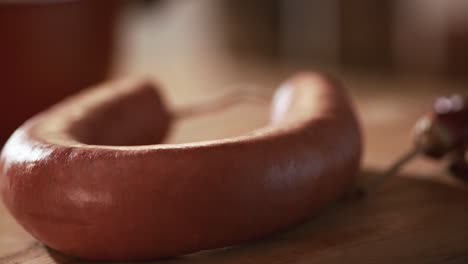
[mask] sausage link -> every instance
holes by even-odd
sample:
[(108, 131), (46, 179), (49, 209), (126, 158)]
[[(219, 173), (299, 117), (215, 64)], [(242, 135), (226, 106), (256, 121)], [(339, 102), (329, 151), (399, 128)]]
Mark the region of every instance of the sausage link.
[(337, 198), (353, 180), (359, 167), (361, 152), (361, 134), (351, 103), (344, 89), (336, 82), (318, 73), (300, 73), (285, 82), (275, 94), (272, 104), (272, 116), (270, 125), (240, 136), (216, 140), (179, 144), (157, 144), (169, 130), (173, 114), (166, 107), (156, 88), (146, 83), (133, 82), (113, 83), (88, 90), (61, 103), (29, 120), (14, 133), (5, 146), (0, 158), (0, 191), (6, 206), (19, 223), (38, 240), (53, 248), (70, 255), (88, 259), (119, 260), (136, 260), (168, 257), (237, 244), (256, 239), (304, 221)]

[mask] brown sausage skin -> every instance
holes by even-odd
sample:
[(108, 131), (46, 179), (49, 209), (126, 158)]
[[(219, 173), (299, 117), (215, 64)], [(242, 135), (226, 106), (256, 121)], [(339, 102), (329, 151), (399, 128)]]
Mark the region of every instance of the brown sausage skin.
[[(92, 89), (70, 99), (31, 119), (16, 131), (5, 146), (0, 159), (0, 191), (6, 206), (23, 227), (46, 245), (70, 255), (88, 259), (123, 260), (135, 260), (168, 257), (232, 245), (261, 237), (305, 220), (338, 197), (355, 176), (359, 166), (361, 151), (361, 135), (351, 104), (344, 90), (334, 81), (316, 73), (301, 73), (286, 81), (276, 94), (272, 104), (272, 124), (238, 137), (184, 144), (156, 144), (169, 129), (171, 117), (157, 92), (147, 85), (135, 83), (121, 83)], [(146, 142), (154, 145), (126, 146), (121, 145), (138, 145)]]

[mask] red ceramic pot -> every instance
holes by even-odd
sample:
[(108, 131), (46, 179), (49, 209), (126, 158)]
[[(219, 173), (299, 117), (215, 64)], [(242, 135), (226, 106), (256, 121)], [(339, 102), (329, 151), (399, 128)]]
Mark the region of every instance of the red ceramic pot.
[(119, 1), (110, 0), (19, 0), (17, 1), (0, 1), (0, 147), (13, 131), (30, 116), (82, 88), (101, 81), (106, 78), (111, 60), (113, 47), (113, 27)]

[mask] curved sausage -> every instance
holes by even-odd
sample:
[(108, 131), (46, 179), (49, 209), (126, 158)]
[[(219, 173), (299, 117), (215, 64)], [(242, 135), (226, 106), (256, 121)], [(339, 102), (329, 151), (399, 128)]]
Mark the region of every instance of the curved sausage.
[(354, 178), (359, 166), (361, 150), (360, 130), (347, 95), (340, 85), (321, 75), (312, 73), (301, 73), (285, 82), (276, 93), (272, 103), (272, 120), (270, 125), (237, 137), (183, 144), (157, 144), (169, 130), (172, 116), (161, 97), (151, 85), (137, 82), (113, 83), (86, 91), (63, 102), (29, 120), (15, 132), (4, 147), (0, 161), (0, 191), (6, 206), (22, 226), (36, 238), (51, 247), (67, 254), (87, 259), (130, 260), (161, 258), (232, 245), (255, 239), (303, 221), (337, 198)]

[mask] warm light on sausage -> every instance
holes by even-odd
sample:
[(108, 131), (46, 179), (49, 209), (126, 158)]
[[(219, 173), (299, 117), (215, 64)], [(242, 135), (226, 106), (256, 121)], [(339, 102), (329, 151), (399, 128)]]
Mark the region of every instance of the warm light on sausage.
[(148, 83), (131, 81), (105, 84), (72, 97), (29, 120), (15, 132), (4, 147), (0, 161), (0, 191), (7, 208), (22, 226), (36, 238), (50, 247), (71, 255), (90, 259), (131, 260), (167, 257), (236, 244), (259, 238), (303, 221), (337, 198), (352, 181), (358, 170), (361, 153), (361, 134), (350, 101), (344, 89), (336, 82), (317, 73), (301, 73), (286, 81), (277, 92), (272, 103), (272, 120), (270, 125), (241, 136), (217, 140), (178, 144), (158, 144), (168, 131), (173, 115), (155, 88)]

